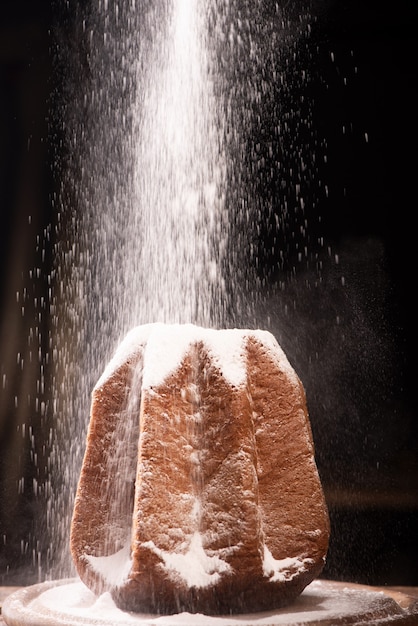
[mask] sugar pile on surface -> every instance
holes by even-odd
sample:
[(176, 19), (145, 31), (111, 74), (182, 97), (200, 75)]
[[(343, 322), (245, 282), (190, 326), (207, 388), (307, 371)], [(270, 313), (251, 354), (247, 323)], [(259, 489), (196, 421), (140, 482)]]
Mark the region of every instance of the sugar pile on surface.
[(112, 586), (116, 586), (127, 579), (131, 568), (132, 562), (130, 555), (130, 543), (128, 540), (124, 547), (114, 554), (107, 556), (100, 556), (98, 557), (86, 554), (85, 559), (90, 563), (94, 570), (101, 574), (106, 581)]
[(316, 624), (322, 620), (335, 624), (354, 623), (353, 616), (368, 618), (372, 613), (376, 619), (393, 615), (402, 615), (403, 611), (398, 604), (382, 592), (371, 591), (340, 586), (324, 581), (315, 581), (310, 584), (291, 606), (280, 610), (233, 616), (211, 616), (200, 614), (182, 613), (171, 615), (136, 614), (122, 611), (116, 607), (109, 593), (104, 593), (98, 598), (78, 580), (69, 580), (58, 583), (44, 583), (16, 592), (6, 600), (3, 606), (5, 618), (9, 613), (21, 616), (23, 623), (35, 623), (39, 626), (82, 626), (239, 626), (283, 626)]

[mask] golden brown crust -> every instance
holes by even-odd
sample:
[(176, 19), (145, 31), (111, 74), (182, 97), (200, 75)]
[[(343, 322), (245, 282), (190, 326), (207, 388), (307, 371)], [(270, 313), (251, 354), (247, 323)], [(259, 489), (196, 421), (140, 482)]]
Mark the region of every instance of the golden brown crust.
[(267, 544), (276, 559), (305, 554), (316, 561), (324, 557), (327, 550), (329, 534), (329, 522), (323, 493), (314, 458), (314, 449), (304, 390), (299, 380), (297, 386), (286, 376), (286, 372), (278, 370), (259, 342), (250, 338), (248, 345), (248, 370), (253, 406), (253, 418), (257, 441), (259, 498)]
[[(282, 606), (292, 601), (322, 570), (328, 544), (329, 526), (327, 511), (315, 462), (312, 438), (303, 387), (291, 369), (282, 366), (258, 336), (246, 331), (245, 354), (247, 365), (246, 383), (235, 387), (225, 378), (204, 340), (193, 342), (177, 367), (160, 385), (141, 389), (141, 371), (146, 366), (142, 352), (121, 365), (94, 391), (86, 453), (78, 487), (71, 533), (71, 549), (80, 578), (98, 594), (109, 589), (119, 607), (128, 610), (165, 613), (185, 611), (215, 614), (264, 610)], [(131, 542), (131, 565), (124, 578), (110, 580), (95, 564), (94, 558), (113, 554), (122, 548), (128, 534)], [(187, 554), (196, 540), (206, 562), (202, 571), (186, 573), (171, 561), (172, 554), (187, 560)], [(127, 453), (124, 467), (115, 467), (115, 448), (122, 437), (126, 447), (134, 441), (139, 453)], [(128, 393), (132, 386), (138, 391), (134, 411), (127, 411)], [(126, 477), (124, 489), (113, 477), (122, 471)]]
[[(85, 559), (86, 554), (98, 557), (114, 553), (121, 548), (126, 538), (127, 528), (131, 526), (132, 506), (132, 498), (129, 493), (129, 485), (125, 497), (115, 493), (116, 485), (114, 478), (117, 469), (114, 465), (115, 449), (119, 435), (124, 406), (131, 376), (131, 364), (124, 364), (109, 378), (105, 386), (94, 390), (93, 395), (86, 450), (76, 496), (71, 529), (70, 546), (73, 557), (82, 580), (98, 594), (106, 589), (106, 582), (90, 567)], [(119, 502), (124, 502), (125, 507), (114, 507), (115, 499)]]

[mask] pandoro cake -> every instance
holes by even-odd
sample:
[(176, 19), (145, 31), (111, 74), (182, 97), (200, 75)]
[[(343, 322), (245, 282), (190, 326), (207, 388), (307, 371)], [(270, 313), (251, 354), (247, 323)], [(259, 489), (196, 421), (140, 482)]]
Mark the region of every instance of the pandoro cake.
[(329, 519), (314, 456), (314, 449), (303, 386), (272, 334), (259, 330), (212, 330), (189, 325), (150, 324), (134, 328), (122, 342), (93, 390), (86, 450), (76, 495), (71, 531), (71, 553), (80, 578), (98, 595), (108, 590), (119, 609), (155, 613), (199, 612), (209, 614), (245, 613), (282, 607), (290, 602), (323, 570), (329, 539)]

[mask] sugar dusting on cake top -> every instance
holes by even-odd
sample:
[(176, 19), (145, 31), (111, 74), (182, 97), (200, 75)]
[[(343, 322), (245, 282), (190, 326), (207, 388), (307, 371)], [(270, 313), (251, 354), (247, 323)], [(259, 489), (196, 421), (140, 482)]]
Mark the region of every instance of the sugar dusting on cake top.
[(119, 345), (115, 353), (109, 362), (96, 384), (94, 388), (100, 388), (112, 375), (119, 367), (128, 362), (144, 349), (148, 338), (156, 324), (147, 324), (145, 325), (137, 326), (130, 331)]
[(136, 327), (130, 331), (120, 345), (97, 383), (96, 388), (100, 387), (122, 364), (128, 362), (143, 351), (143, 388), (147, 389), (160, 385), (172, 373), (177, 369), (192, 345), (202, 342), (224, 377), (231, 385), (238, 387), (246, 382), (246, 343), (251, 336), (260, 343), (278, 367), (296, 382), (297, 377), (286, 356), (273, 335), (266, 330), (226, 329), (218, 330), (199, 327), (191, 324), (172, 324), (154, 323)]

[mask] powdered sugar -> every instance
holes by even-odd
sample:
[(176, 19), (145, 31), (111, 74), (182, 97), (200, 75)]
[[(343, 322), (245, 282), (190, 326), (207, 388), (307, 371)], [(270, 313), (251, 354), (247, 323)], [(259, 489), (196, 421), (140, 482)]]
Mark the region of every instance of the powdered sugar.
[(230, 566), (217, 555), (210, 555), (206, 553), (203, 546), (201, 533), (195, 532), (192, 537), (187, 550), (183, 553), (171, 553), (158, 549), (153, 542), (147, 542), (144, 546), (152, 549), (163, 561), (167, 570), (173, 572), (181, 578), (190, 587), (204, 587), (216, 583), (220, 576), (220, 573), (230, 571)]
[(95, 386), (96, 389), (101, 387), (117, 369), (125, 363), (129, 361), (137, 354), (142, 351), (155, 324), (145, 324), (147, 325), (138, 326), (132, 329), (125, 337), (118, 347), (114, 355), (107, 365), (104, 371)]
[(245, 341), (248, 335), (249, 331), (236, 329), (228, 330), (206, 330), (203, 338), (215, 363), (231, 385), (238, 387), (245, 383), (246, 377), (246, 366)]
[[(188, 546), (183, 551), (171, 552), (164, 551), (156, 546), (153, 541), (144, 542), (143, 547), (150, 549), (162, 559), (166, 570), (181, 578), (190, 587), (204, 587), (216, 583), (222, 573), (230, 571), (230, 565), (216, 554), (208, 554), (203, 547), (202, 535), (196, 531), (192, 536)], [(122, 584), (128, 577), (131, 567), (130, 545), (128, 541), (121, 550), (114, 554), (107, 556), (96, 557), (91, 555), (84, 556), (94, 570), (107, 582), (110, 587), (116, 587)], [(305, 570), (312, 560), (293, 557), (282, 559), (275, 559), (266, 545), (264, 545), (263, 564), (264, 575), (272, 582), (290, 580), (300, 572)]]
[(296, 557), (292, 558), (290, 557), (278, 560), (273, 557), (268, 547), (264, 543), (263, 568), (263, 572), (266, 577), (268, 577), (270, 582), (283, 581), (290, 580), (300, 572), (305, 570), (308, 564), (312, 563), (312, 559), (303, 559)]
[(131, 569), (130, 542), (127, 542), (123, 548), (114, 554), (106, 556), (102, 556), (98, 557), (85, 554), (84, 557), (95, 571), (111, 586), (115, 587), (123, 583), (127, 579)]
[(203, 342), (214, 362), (230, 385), (238, 387), (245, 383), (246, 367), (245, 345), (249, 337), (253, 337), (260, 342), (278, 367), (295, 379), (295, 373), (273, 335), (266, 330), (226, 329), (218, 330), (202, 328), (191, 324), (169, 324), (155, 323), (137, 327), (131, 330), (122, 342), (95, 387), (100, 387), (117, 368), (143, 350), (143, 388), (148, 389), (161, 384), (170, 374), (176, 370), (192, 345)]
[(376, 621), (381, 617), (389, 622), (391, 616), (400, 616), (405, 613), (399, 604), (381, 592), (347, 587), (326, 581), (313, 581), (291, 605), (282, 609), (252, 614), (245, 614), (234, 616), (211, 616), (200, 614), (181, 613), (172, 615), (160, 615), (138, 614), (122, 611), (116, 607), (109, 593), (105, 593), (98, 598), (78, 580), (65, 580), (38, 584), (16, 592), (7, 598), (3, 605), (3, 616), (8, 624), (36, 624), (40, 626), (235, 626), (297, 626), (318, 624), (322, 620), (336, 625), (347, 623), (369, 623), (371, 611)]
[[(231, 571), (230, 565), (216, 554), (209, 554), (204, 550), (201, 533), (195, 532), (192, 536), (188, 546), (184, 551), (168, 552), (157, 547), (153, 541), (144, 542), (142, 546), (150, 549), (161, 558), (167, 571), (181, 578), (190, 587), (204, 587), (216, 583), (221, 573)], [(121, 550), (114, 554), (98, 557), (86, 554), (84, 557), (95, 571), (111, 587), (121, 586), (126, 580), (130, 572), (132, 564), (129, 541)], [(197, 514), (194, 509), (192, 515)]]
[(156, 324), (149, 337), (144, 358), (144, 369), (143, 388), (149, 388), (159, 385), (173, 372), (177, 369), (185, 355), (189, 352), (192, 345), (203, 342), (214, 361), (215, 365), (219, 368), (226, 379), (234, 386), (239, 386), (245, 382), (245, 371), (244, 348), (243, 344), (245, 336), (245, 331), (233, 330), (220, 330), (204, 329), (190, 324), (184, 325), (170, 325)]

